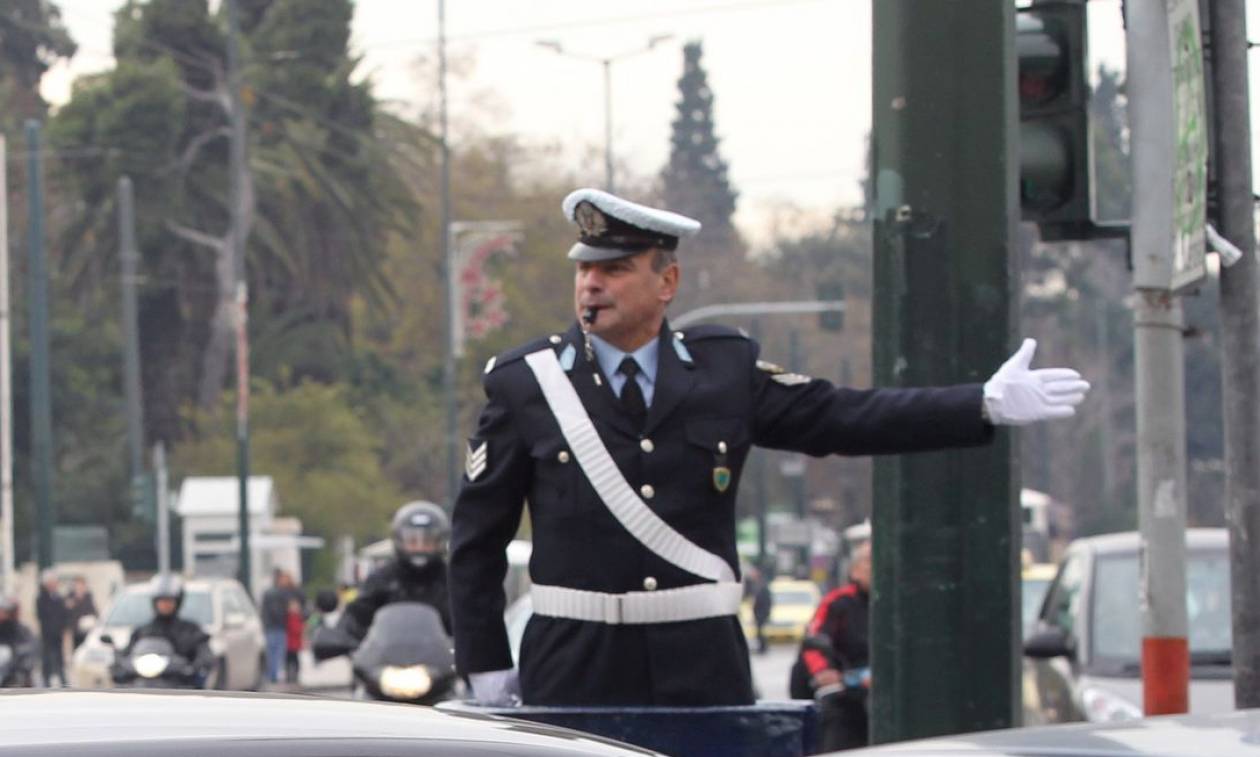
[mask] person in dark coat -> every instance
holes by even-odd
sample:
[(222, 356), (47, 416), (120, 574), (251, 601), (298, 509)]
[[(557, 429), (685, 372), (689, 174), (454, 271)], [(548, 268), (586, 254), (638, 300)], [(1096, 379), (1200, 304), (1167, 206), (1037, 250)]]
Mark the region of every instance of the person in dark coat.
[(866, 746), (868, 742), (868, 722), (867, 699), (870, 686), (869, 665), (869, 595), (871, 583), (871, 555), (869, 542), (857, 548), (850, 563), (850, 582), (826, 594), (808, 626), (797, 664), (801, 667), (811, 695), (820, 701), (820, 751), (832, 751)]
[[(529, 705), (744, 705), (754, 701), (748, 649), (737, 615), (742, 596), (735, 539), (736, 491), (746, 458), (753, 444), (816, 455), (904, 453), (983, 444), (993, 437), (993, 426), (1071, 415), (1088, 387), (1073, 371), (1029, 371), (1034, 343), (1029, 342), (985, 384), (915, 389), (853, 390), (791, 372), (760, 359), (760, 345), (737, 330), (711, 325), (672, 329), (664, 314), (677, 289), (680, 271), (676, 250), (680, 238), (700, 230), (695, 220), (632, 203), (597, 189), (572, 192), (562, 204), (566, 218), (578, 226), (578, 242), (568, 254), (575, 263), (575, 322), (566, 330), (505, 352), (487, 364), (483, 381), (488, 400), (467, 448), (465, 475), (454, 509), (450, 574), (457, 666), (469, 679), (476, 700), (496, 705), (520, 700)], [(528, 500), (534, 541), (530, 567), (534, 612), (524, 632), (517, 676), (503, 620), (506, 548), (516, 531)]]
[(339, 620), (339, 627), (361, 641), (370, 627), (376, 612), (385, 605), (404, 601), (428, 604), (437, 610), (447, 633), (451, 631), (446, 559), (450, 534), (450, 519), (439, 506), (431, 502), (420, 500), (404, 504), (395, 513), (391, 522), (391, 535), (395, 559), (374, 570), (363, 583), (353, 600), (347, 604)]
[(748, 571), (752, 582), (751, 591), (753, 601), (752, 609), (758, 644), (758, 653), (763, 654), (768, 651), (768, 645), (765, 635), (765, 625), (769, 620), (773, 606), (773, 599), (771, 591), (769, 578), (760, 570), (753, 568)]
[[(149, 621), (132, 631), (127, 645), (115, 659), (119, 660), (129, 657), (136, 644), (143, 639), (152, 638), (164, 639), (170, 643), (174, 654), (181, 658), (184, 669), (177, 673), (201, 686), (216, 662), (215, 656), (210, 647), (210, 636), (196, 623), (178, 616), (185, 595), (182, 583), (178, 576), (171, 574), (159, 574), (153, 578), (150, 596), (154, 615)], [(134, 679), (134, 673), (116, 664), (111, 673), (115, 683), (127, 683)]]
[(278, 683), (287, 656), (288, 620), (288, 610), (290, 601), (296, 600), (304, 608), (306, 604), (306, 597), (298, 586), (289, 572), (277, 567), (273, 572), (272, 586), (265, 590), (260, 602), (260, 614), (264, 630), (266, 669), (267, 679), (272, 683)]
[(94, 597), (85, 579), (81, 576), (75, 576), (71, 592), (66, 601), (69, 612), (69, 620), (75, 650), (85, 639), (89, 631), (81, 627), (84, 618), (94, 618), (98, 612), (94, 602)]
[(7, 675), (0, 682), (0, 687), (31, 687), (33, 683), (33, 671), (38, 645), (34, 635), (19, 619), (19, 605), (14, 597), (0, 592), (0, 646), (8, 647), (12, 656)]
[(41, 668), (44, 687), (52, 687), (52, 681), (55, 677), (63, 687), (67, 685), (64, 668), (64, 641), (70, 618), (69, 610), (61, 593), (58, 577), (50, 570), (43, 572), (41, 584), (36, 603), (36, 614), (40, 629), (41, 651)]

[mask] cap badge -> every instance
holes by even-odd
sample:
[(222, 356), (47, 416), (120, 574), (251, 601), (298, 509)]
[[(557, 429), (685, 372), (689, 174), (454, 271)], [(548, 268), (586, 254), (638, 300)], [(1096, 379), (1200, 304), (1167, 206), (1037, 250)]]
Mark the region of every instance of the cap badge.
[(575, 220), (583, 235), (589, 237), (599, 237), (607, 231), (607, 220), (603, 212), (590, 202), (583, 201), (576, 206), (574, 213)]

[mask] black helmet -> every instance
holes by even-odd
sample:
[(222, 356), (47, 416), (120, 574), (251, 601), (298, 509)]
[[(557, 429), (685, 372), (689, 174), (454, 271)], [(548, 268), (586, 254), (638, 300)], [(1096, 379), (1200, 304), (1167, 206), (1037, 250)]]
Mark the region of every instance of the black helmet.
[(395, 554), (399, 562), (418, 568), (424, 568), (445, 557), (450, 531), (449, 519), (440, 506), (428, 501), (414, 501), (402, 505), (396, 512), (391, 522), (392, 538)]
[(151, 600), (153, 604), (155, 615), (157, 614), (157, 603), (159, 599), (167, 598), (175, 600), (175, 608), (172, 615), (178, 614), (184, 597), (184, 590), (179, 576), (174, 574), (161, 574), (152, 578)]

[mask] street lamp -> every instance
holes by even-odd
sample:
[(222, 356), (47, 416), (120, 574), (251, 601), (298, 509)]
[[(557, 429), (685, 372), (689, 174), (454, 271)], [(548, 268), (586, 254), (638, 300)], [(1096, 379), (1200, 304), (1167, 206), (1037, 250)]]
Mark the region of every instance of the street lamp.
[(673, 34), (658, 34), (650, 37), (645, 46), (629, 50), (610, 56), (597, 56), (567, 51), (558, 40), (537, 40), (535, 44), (559, 54), (582, 60), (598, 62), (603, 66), (605, 105), (605, 183), (607, 191), (614, 192), (614, 176), (612, 146), (611, 63), (649, 51), (662, 42), (673, 38)]

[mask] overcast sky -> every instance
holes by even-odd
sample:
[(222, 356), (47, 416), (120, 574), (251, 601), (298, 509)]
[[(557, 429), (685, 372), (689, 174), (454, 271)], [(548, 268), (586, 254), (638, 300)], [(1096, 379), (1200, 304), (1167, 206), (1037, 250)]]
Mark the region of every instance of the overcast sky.
[[(597, 186), (603, 177), (604, 94), (600, 63), (559, 54), (537, 45), (538, 40), (554, 40), (577, 56), (607, 57), (644, 48), (653, 35), (674, 35), (654, 48), (612, 63), (613, 147), (617, 161), (638, 176), (654, 175), (666, 161), (684, 41), (703, 39), (704, 61), (715, 96), (716, 124), (733, 182), (740, 195), (737, 221), (757, 243), (767, 240), (772, 219), (784, 217), (784, 207), (800, 207), (812, 218), (824, 218), (837, 207), (858, 204), (871, 100), (870, 0), (574, 0), (447, 0), (446, 20), (450, 59), (473, 66), (450, 80), (452, 124), (472, 124), (487, 133), (511, 131), (533, 144), (558, 146), (560, 164)], [(417, 59), (434, 56), (437, 27), (436, 0), (357, 0), (353, 44), (364, 57), (362, 74), (372, 78), (378, 96), (407, 111), (435, 93)], [(112, 13), (122, 0), (57, 0), (80, 51), (70, 66), (60, 67), (45, 78), (44, 95), (55, 104), (65, 100), (74, 74), (111, 67)], [(1119, 0), (1093, 0), (1090, 4), (1091, 54), (1122, 68), (1124, 56)], [(1260, 0), (1247, 0), (1254, 21)], [(1260, 73), (1253, 64), (1252, 82)]]

